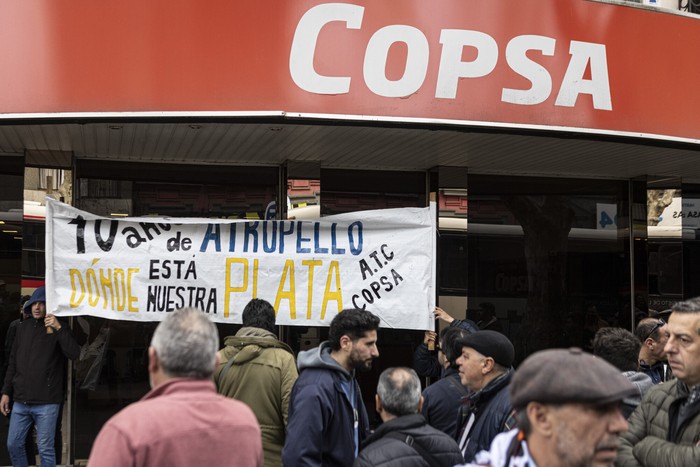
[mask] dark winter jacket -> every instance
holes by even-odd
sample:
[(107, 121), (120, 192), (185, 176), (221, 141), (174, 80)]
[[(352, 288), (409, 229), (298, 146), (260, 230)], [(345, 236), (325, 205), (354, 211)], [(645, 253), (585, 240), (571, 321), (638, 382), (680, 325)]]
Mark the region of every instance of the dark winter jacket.
[[(436, 353), (429, 351), (425, 343), (421, 343), (416, 349), (414, 353), (414, 369), (419, 376), (424, 377), (438, 378), (442, 377), (444, 373), (444, 369), (438, 361)], [(467, 331), (471, 333), (478, 331), (479, 329), (473, 321), (467, 319), (463, 320), (454, 319), (449, 327), (456, 327)]]
[(648, 375), (651, 379), (653, 384), (659, 384), (664, 382), (670, 380), (671, 376), (670, 375), (669, 365), (664, 361), (659, 361), (652, 365), (648, 365), (644, 362), (640, 362), (639, 369), (640, 372)]
[(460, 377), (458, 370), (454, 368), (448, 368), (445, 373), (444, 377), (426, 388), (423, 392), (424, 403), (423, 404), (422, 413), (429, 425), (445, 433), (453, 439), (456, 435), (457, 416), (462, 402), (462, 398), (468, 395), (469, 391), (461, 384)]
[(688, 396), (688, 389), (685, 384), (678, 380), (673, 380), (654, 386), (649, 390), (639, 406), (629, 417), (629, 430), (621, 435), (620, 444), (616, 466), (632, 467), (641, 466), (655, 467), (678, 466), (700, 466), (700, 405), (694, 406), (695, 412), (690, 414), (675, 435), (669, 433), (670, 426), (678, 418), (680, 405)]
[(490, 382), (482, 389), (465, 398), (461, 407), (456, 440), (459, 443), (470, 416), (474, 413), (475, 419), (471, 431), (469, 442), (464, 453), (464, 458), (467, 463), (471, 462), (479, 451), (488, 450), (493, 439), (500, 433), (513, 428), (509, 423), (512, 419), (511, 415), (512, 409), (508, 387), (515, 370), (511, 369)]
[[(330, 345), (325, 341), (320, 347), (299, 353), (298, 357), (299, 377), (294, 385), (289, 406), (288, 430), (282, 454), (283, 465), (287, 467), (302, 466), (352, 466), (355, 456), (354, 429), (356, 423), (358, 428), (359, 451), (369, 433), (369, 425), (367, 413), (362, 399), (360, 389), (353, 375), (349, 373), (330, 356)], [(343, 384), (352, 393), (355, 409), (344, 389)]]
[(404, 439), (409, 436), (408, 441), (418, 445), (431, 454), (440, 466), (451, 467), (463, 462), (463, 458), (455, 441), (440, 431), (435, 429), (428, 425), (421, 414), (413, 414), (395, 418), (384, 423), (368, 438), (366, 446), (355, 461), (354, 467), (429, 467), (430, 465), (419, 453), (405, 441), (387, 436), (391, 433), (400, 433)]
[(66, 358), (77, 359), (80, 354), (80, 348), (67, 325), (63, 323), (59, 330), (48, 334), (43, 319), (27, 318), (18, 325), (15, 339), (12, 349), (2, 391), (16, 401), (35, 404), (60, 403), (64, 400), (64, 387), (65, 365)]

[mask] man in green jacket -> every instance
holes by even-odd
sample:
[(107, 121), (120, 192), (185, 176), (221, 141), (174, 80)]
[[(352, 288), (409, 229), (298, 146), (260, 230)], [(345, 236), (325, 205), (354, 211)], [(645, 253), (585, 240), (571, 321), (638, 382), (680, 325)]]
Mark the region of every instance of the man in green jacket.
[(253, 299), (246, 306), (242, 315), (243, 327), (233, 336), (226, 337), (224, 341), (225, 346), (219, 353), (221, 363), (213, 375), (219, 393), (246, 403), (255, 414), (261, 427), (265, 466), (281, 466), (281, 451), (284, 444), (287, 422), (289, 397), (298, 375), (294, 354), (290, 347), (277, 339), (275, 332), (275, 311), (270, 303), (261, 299)]
[(668, 324), (668, 340), (664, 349), (676, 380), (669, 381), (655, 386), (647, 393), (640, 405), (629, 418), (629, 430), (622, 435), (619, 453), (616, 466), (652, 466), (656, 467), (677, 466), (700, 466), (700, 297), (689, 300), (674, 304)]

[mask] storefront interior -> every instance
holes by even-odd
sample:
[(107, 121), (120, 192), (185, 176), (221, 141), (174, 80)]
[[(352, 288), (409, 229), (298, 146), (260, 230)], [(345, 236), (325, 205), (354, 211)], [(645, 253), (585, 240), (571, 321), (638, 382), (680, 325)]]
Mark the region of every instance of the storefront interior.
[[(18, 315), (21, 297), (44, 278), (42, 200), (47, 194), (98, 216), (151, 216), (264, 219), (275, 205), (275, 218), (302, 218), (393, 207), (423, 207), (434, 201), (438, 207), (438, 304), (456, 318), (484, 319), (482, 303), (491, 303), (502, 331), (514, 342), (518, 361), (539, 348), (570, 346), (588, 347), (597, 328), (610, 325), (631, 329), (636, 319), (652, 310), (661, 311), (677, 300), (699, 295), (700, 241), (695, 239), (700, 227), (693, 216), (700, 211), (700, 169), (692, 163), (698, 152), (687, 146), (558, 134), (520, 133), (397, 126), (371, 127), (354, 125), (212, 122), (149, 123), (124, 121), (0, 126), (0, 180), (2, 233), (0, 237), (0, 337)], [(109, 339), (101, 359), (87, 354), (72, 366), (64, 428), (65, 454), (76, 464), (87, 458), (96, 433), (109, 417), (149, 391), (146, 352), (155, 324), (82, 317), (70, 319), (73, 331), (86, 348), (97, 339)], [(411, 366), (413, 350), (422, 340), (422, 332), (382, 329), (379, 344), (381, 355), (372, 371), (360, 377), (369, 402), (380, 371), (393, 365)], [(279, 335), (297, 351), (317, 345), (327, 335), (324, 328), (284, 327)], [(236, 332), (238, 325), (218, 325), (221, 338)], [(0, 464), (8, 463), (5, 450), (0, 450)]]

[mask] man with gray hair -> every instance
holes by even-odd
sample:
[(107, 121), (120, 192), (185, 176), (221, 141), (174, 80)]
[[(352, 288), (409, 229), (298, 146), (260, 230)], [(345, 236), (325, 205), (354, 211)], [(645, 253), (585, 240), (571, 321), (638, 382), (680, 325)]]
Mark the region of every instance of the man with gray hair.
[(102, 428), (93, 445), (87, 466), (155, 466), (228, 465), (260, 467), (263, 461), (260, 428), (253, 412), (244, 404), (217, 394), (211, 377), (218, 360), (217, 351), (220, 339), (216, 327), (203, 312), (193, 308), (185, 308), (168, 315), (156, 328), (148, 352), (148, 371), (152, 390), (139, 401), (127, 407), (110, 419)]
[(376, 409), (383, 422), (368, 439), (366, 446), (355, 461), (354, 467), (382, 466), (387, 467), (395, 466), (400, 467), (451, 466), (463, 462), (463, 457), (456, 442), (446, 434), (428, 425), (424, 418), (420, 413), (423, 402), (420, 381), (414, 370), (403, 367), (385, 369), (380, 376), (375, 397)]

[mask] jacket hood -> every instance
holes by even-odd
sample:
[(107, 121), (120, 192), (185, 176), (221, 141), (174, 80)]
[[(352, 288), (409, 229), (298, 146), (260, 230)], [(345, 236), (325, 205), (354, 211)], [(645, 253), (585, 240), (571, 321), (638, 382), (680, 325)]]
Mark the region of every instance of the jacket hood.
[(45, 287), (43, 286), (36, 289), (29, 300), (24, 304), (23, 310), (24, 314), (28, 314), (31, 315), (31, 308), (34, 303), (39, 302), (46, 302), (46, 298)]
[(644, 395), (653, 385), (651, 378), (645, 373), (634, 371), (628, 371), (621, 374), (637, 387), (639, 394), (634, 395), (624, 399), (623, 402), (634, 405), (638, 405)]
[(285, 350), (293, 355), (292, 349), (286, 344), (278, 340), (275, 334), (261, 328), (249, 327), (242, 327), (235, 335), (226, 337), (224, 341), (225, 346), (222, 350), (223, 357), (229, 360), (235, 356), (236, 360), (233, 364), (243, 364), (258, 357), (263, 350), (269, 348), (277, 348)]
[(325, 341), (318, 347), (300, 352), (297, 359), (299, 372), (300, 372), (308, 368), (320, 368), (335, 371), (342, 374), (347, 379), (353, 378), (351, 373), (350, 373), (331, 357), (331, 349), (329, 341)]

